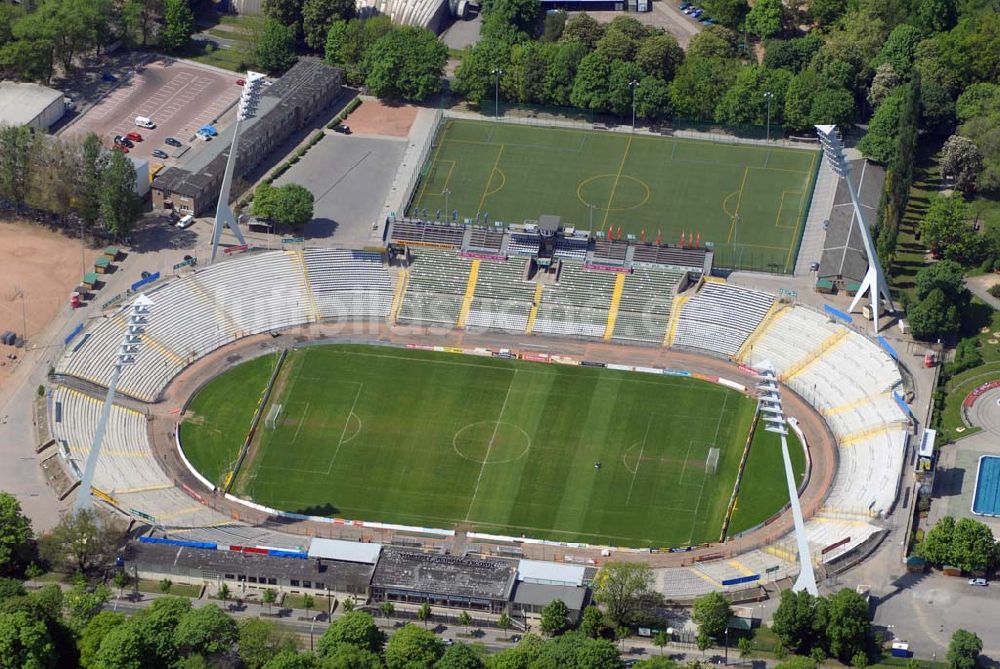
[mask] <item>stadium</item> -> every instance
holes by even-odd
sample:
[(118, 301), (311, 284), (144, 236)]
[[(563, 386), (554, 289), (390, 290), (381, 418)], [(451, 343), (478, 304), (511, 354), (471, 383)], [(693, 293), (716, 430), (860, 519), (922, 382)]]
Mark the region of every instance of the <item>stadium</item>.
[[(479, 125), (445, 122), (405, 198), (408, 215), (386, 219), (380, 247), (355, 248), (246, 249), (207, 267), (184, 266), (127, 294), (69, 337), (52, 374), (45, 404), (46, 428), (77, 479), (99, 425), (104, 395), (116, 367), (122, 365), (92, 488), (101, 502), (149, 527), (149, 535), (215, 547), (246, 547), (303, 553), (316, 537), (404, 546), (453, 555), (500, 556), (596, 564), (614, 554), (660, 566), (658, 586), (680, 597), (788, 577), (799, 570), (777, 436), (763, 428), (757, 387), (760, 367), (772, 367), (780, 381), (807, 540), (817, 564), (835, 564), (878, 544), (896, 501), (910, 428), (902, 371), (890, 346), (865, 334), (841, 311), (817, 308), (717, 276), (716, 253), (739, 255), (709, 242), (736, 226), (746, 244), (773, 242), (782, 273), (792, 270), (820, 164), (815, 148), (766, 151), (757, 146), (649, 138), (641, 142), (602, 133), (490, 125), (487, 144), (461, 144)], [(605, 166), (587, 164), (562, 183), (547, 182), (544, 154), (572, 142), (582, 151), (609, 140), (620, 148), (612, 181), (599, 187), (603, 210), (575, 192)], [(713, 184), (691, 164), (685, 167), (704, 187), (656, 195), (673, 178), (655, 162), (674, 149), (693, 161), (715, 161)], [(630, 217), (618, 186), (640, 176), (654, 203)], [(495, 209), (495, 216), (443, 221), (427, 211)], [(478, 190), (481, 203), (437, 202), (438, 192)], [(523, 175), (500, 160), (510, 150)], [(730, 181), (754, 179), (746, 195)], [(493, 155), (493, 169), (482, 169), (484, 151)], [(629, 152), (645, 157), (626, 170)], [(136, 306), (139, 293), (153, 304)]]

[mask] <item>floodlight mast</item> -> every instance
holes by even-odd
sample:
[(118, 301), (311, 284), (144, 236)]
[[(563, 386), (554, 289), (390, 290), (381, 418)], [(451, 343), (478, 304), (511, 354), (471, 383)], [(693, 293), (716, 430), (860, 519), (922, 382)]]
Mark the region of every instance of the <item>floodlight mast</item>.
[(844, 154), (844, 148), (835, 125), (815, 125), (816, 130), (822, 145), (825, 156), (836, 174), (846, 182), (854, 211), (854, 216), (861, 234), (869, 265), (864, 278), (849, 307), (852, 312), (867, 293), (870, 300), (875, 331), (879, 331), (880, 304), (883, 299), (888, 303), (890, 311), (895, 311), (888, 285), (876, 251), (869, 227), (865, 222), (856, 187), (850, 179), (851, 168)]
[(145, 294), (141, 294), (130, 306), (126, 332), (122, 340), (115, 365), (108, 383), (108, 390), (87, 459), (74, 509), (77, 512), (90, 510), (92, 506), (92, 498), (91, 489), (96, 467), (115, 396), (118, 382), (125, 368), (134, 363), (146, 326), (152, 301)]
[(233, 137), (228, 157), (218, 200), (212, 240), (211, 263), (215, 260), (223, 227), (229, 228), (241, 245), (246, 243), (237, 223), (235, 215), (229, 205), (233, 178), (238, 151), (237, 150), (242, 122), (254, 116), (263, 86), (267, 83), (265, 74), (249, 71), (244, 80), (243, 89), (239, 102)]
[(765, 430), (780, 435), (782, 454), (799, 556), (800, 570), (799, 575), (792, 589), (796, 592), (804, 590), (815, 596), (819, 595), (798, 495), (797, 488), (788, 449), (787, 438), (788, 430), (782, 406), (777, 377), (769, 362), (757, 367), (759, 383), (758, 410), (765, 423)]

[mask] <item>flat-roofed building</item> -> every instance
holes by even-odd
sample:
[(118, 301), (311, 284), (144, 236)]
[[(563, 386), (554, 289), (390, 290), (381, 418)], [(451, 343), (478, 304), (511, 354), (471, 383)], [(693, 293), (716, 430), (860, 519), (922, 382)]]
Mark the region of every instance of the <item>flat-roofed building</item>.
[(63, 92), (38, 84), (7, 81), (0, 81), (0, 125), (27, 126), (46, 131), (63, 117), (66, 109)]

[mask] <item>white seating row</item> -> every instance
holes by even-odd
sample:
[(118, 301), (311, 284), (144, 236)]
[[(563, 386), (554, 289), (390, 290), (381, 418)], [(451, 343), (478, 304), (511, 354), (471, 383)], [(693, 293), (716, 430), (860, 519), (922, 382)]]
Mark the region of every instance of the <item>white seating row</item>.
[(381, 254), (372, 252), (317, 248), (304, 250), (304, 259), (308, 273), (310, 287), (322, 318), (384, 318), (388, 316), (392, 305), (393, 285)]
[(728, 356), (734, 356), (753, 331), (758, 327), (775, 299), (769, 294), (729, 284), (706, 282), (684, 306), (679, 318), (678, 325), (673, 344)]
[(414, 249), (412, 254), (413, 262), (408, 283), (399, 316), (400, 320), (406, 322), (426, 322), (453, 325), (457, 322), (465, 292), (468, 284), (470, 261), (453, 252), (427, 248)]

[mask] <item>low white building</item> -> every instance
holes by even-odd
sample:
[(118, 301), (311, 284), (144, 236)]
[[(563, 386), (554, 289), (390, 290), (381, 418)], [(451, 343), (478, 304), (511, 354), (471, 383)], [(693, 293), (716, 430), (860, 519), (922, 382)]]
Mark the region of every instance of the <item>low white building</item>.
[(19, 126), (25, 125), (45, 131), (62, 118), (66, 110), (63, 94), (59, 91), (39, 84), (7, 81), (0, 81), (0, 124)]

